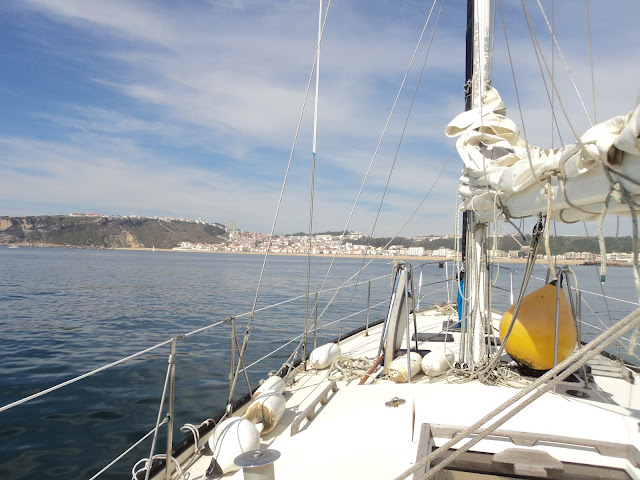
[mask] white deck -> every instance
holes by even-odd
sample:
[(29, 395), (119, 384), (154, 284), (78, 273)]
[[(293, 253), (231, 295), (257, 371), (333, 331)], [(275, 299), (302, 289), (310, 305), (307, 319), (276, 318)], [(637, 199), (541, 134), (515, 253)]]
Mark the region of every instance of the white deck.
[[(310, 421), (302, 420), (299, 433), (291, 437), (291, 424), (330, 384), (325, 371), (300, 372), (296, 375), (294, 384), (285, 391), (286, 409), (284, 417), (274, 431), (262, 438), (261, 448), (273, 448), (282, 454), (275, 464), (275, 479), (394, 478), (415, 464), (417, 456), (425, 456), (424, 446), (419, 448), (422, 425), (467, 427), (518, 393), (520, 389), (485, 385), (477, 381), (453, 384), (441, 378), (433, 382), (420, 372), (410, 384), (397, 384), (385, 379), (376, 379), (379, 368), (365, 384), (338, 382), (336, 392), (330, 391), (326, 405), (318, 404), (315, 417)], [(563, 382), (554, 393), (547, 393), (501, 426), (498, 430), (569, 437), (587, 442), (595, 440), (631, 446), (627, 458), (600, 454), (592, 447), (547, 442), (531, 447), (512, 444), (507, 438), (494, 436), (481, 441), (471, 450), (491, 455), (509, 448), (530, 448), (547, 452), (559, 461), (622, 469), (633, 479), (640, 479), (638, 464), (640, 393), (638, 386), (616, 377), (617, 364), (599, 356), (592, 369), (594, 380), (585, 391), (582, 383)], [(378, 350), (381, 326), (375, 326), (368, 337), (362, 333), (341, 342), (342, 354), (347, 356), (375, 358)], [(419, 331), (439, 333), (447, 317), (431, 310), (419, 313)], [(212, 458), (205, 455), (189, 470), (191, 480), (201, 479)], [(420, 342), (419, 349), (434, 350), (445, 348), (443, 342)], [(589, 399), (580, 399), (563, 394), (569, 389), (587, 392)], [(396, 408), (384, 406), (394, 396), (406, 402)], [(437, 437), (434, 444), (441, 445), (448, 439)], [(233, 478), (242, 478), (242, 471), (238, 471)], [(598, 376), (601, 371), (608, 376)]]

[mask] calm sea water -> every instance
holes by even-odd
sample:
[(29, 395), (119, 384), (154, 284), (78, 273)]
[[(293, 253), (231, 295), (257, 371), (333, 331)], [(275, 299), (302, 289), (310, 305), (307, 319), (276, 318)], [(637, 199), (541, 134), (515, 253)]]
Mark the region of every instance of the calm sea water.
[[(0, 248), (0, 407), (164, 341), (235, 315), (240, 342), (254, 299), (263, 257), (251, 255), (30, 248)], [(0, 478), (84, 479), (90, 477), (154, 427), (167, 367), (168, 345), (39, 398), (0, 413)], [(197, 424), (223, 409), (228, 391), (230, 328), (229, 323), (179, 341), (176, 377), (176, 439), (184, 437), (177, 427), (187, 422)], [(248, 365), (299, 335), (303, 329), (306, 302), (302, 298), (255, 314), (246, 361)], [(318, 321), (321, 328), (319, 343), (364, 324), (368, 280), (390, 274), (390, 261), (376, 260), (360, 278), (361, 286), (342, 289)], [(307, 258), (272, 256), (268, 261), (257, 309), (306, 294)], [(631, 268), (610, 268), (604, 291), (627, 302), (636, 300)], [(447, 271), (433, 264), (422, 267), (423, 283), (435, 283), (422, 290), (431, 296), (424, 303), (444, 302), (452, 293), (442, 281)], [(355, 273), (362, 264), (362, 259), (337, 259), (324, 289), (339, 286)], [(148, 455), (150, 445), (147, 441), (99, 478), (123, 478), (129, 476), (134, 462)], [(297, 340), (250, 370), (252, 386), (270, 370), (279, 368), (297, 344)], [(607, 307), (599, 296), (584, 293), (583, 315), (598, 328), (601, 320), (608, 325)], [(501, 288), (520, 287), (522, 265), (513, 265), (494, 273)], [(601, 293), (597, 274), (593, 267), (575, 267), (584, 290)], [(313, 257), (311, 291), (320, 289), (331, 260)], [(390, 294), (389, 276), (372, 282), (372, 306)], [(614, 318), (620, 318), (636, 308), (632, 303), (609, 301), (608, 308)], [(509, 303), (509, 292), (497, 289), (493, 306), (504, 309)], [(333, 294), (332, 290), (321, 295), (319, 311), (323, 312)], [(371, 320), (383, 318), (386, 304), (372, 309)], [(236, 398), (248, 391), (244, 381), (239, 381)], [(544, 268), (538, 266), (535, 275), (544, 278)], [(584, 334), (594, 336), (598, 331), (587, 327)], [(157, 454), (165, 449), (161, 439)], [(535, 278), (531, 287), (543, 284)], [(345, 325), (340, 319), (351, 314)]]

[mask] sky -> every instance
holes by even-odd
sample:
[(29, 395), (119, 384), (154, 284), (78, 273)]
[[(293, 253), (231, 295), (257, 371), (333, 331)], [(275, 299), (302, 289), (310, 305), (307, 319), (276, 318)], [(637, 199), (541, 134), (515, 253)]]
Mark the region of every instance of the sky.
[[(4, 0), (0, 8), (0, 215), (15, 216), (97, 212), (106, 214), (184, 217), (222, 223), (233, 220), (241, 229), (268, 233), (272, 228), (287, 166), (292, 159), (275, 227), (276, 234), (309, 231), (314, 91), (313, 85), (298, 128), (314, 59), (318, 27), (318, 0), (262, 1), (247, 0), (171, 1)], [(409, 236), (454, 233), (456, 221), (456, 192), (462, 167), (452, 140), (443, 135), (447, 123), (463, 109), (465, 2), (444, 3), (422, 76), (421, 71), (442, 3), (436, 3), (412, 69), (381, 144), (376, 149), (413, 52), (433, 4), (409, 0), (335, 0), (330, 3), (322, 41), (312, 228), (316, 232), (347, 229), (377, 236)], [(637, 34), (638, 0), (540, 2), (553, 24), (562, 50), (590, 116), (600, 121), (629, 112), (635, 104), (640, 86), (640, 38)], [(551, 141), (551, 110), (519, 2), (504, 2), (501, 15), (498, 8), (493, 79), (515, 121), (522, 127), (521, 109), (529, 143), (551, 147), (573, 139), (567, 123)], [(527, 1), (527, 7), (556, 78), (570, 122), (580, 133), (591, 126), (570, 81), (560, 53), (552, 53), (550, 36), (537, 2)], [(505, 59), (504, 17), (514, 73)], [(560, 233), (584, 233), (584, 226), (556, 226)], [(374, 164), (361, 191), (363, 180), (376, 151)], [(621, 221), (621, 233), (628, 234), (628, 220)], [(422, 80), (411, 105), (419, 76)], [(591, 22), (587, 29), (587, 3)]]

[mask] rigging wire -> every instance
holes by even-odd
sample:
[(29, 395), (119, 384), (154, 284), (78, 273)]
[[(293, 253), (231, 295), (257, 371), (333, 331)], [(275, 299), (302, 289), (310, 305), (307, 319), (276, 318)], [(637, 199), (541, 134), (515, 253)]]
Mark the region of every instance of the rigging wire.
[[(342, 236), (344, 236), (347, 232), (354, 214), (367, 182), (385, 136), (398, 103), (408, 77), (418, 52), (431, 17), (432, 12), (438, 0), (434, 0), (427, 19), (424, 25), (415, 48), (412, 55), (389, 113), (377, 144), (352, 207), (343, 230)], [(323, 292), (336, 258), (337, 258), (337, 251), (332, 258), (319, 293)], [(323, 313), (333, 300), (333, 297), (324, 309)], [(354, 274), (348, 281), (356, 277)], [(362, 271), (366, 266), (361, 268)]]
[[(312, 81), (317, 63), (322, 38), (331, 4), (331, 0), (329, 0), (327, 6), (327, 12), (325, 16), (319, 36), (320, 40), (317, 46), (308, 80), (303, 102), (294, 137), (280, 193), (275, 212), (268, 243), (260, 273), (252, 308), (248, 323), (244, 335), (241, 349), (239, 353), (241, 358), (245, 353), (259, 296), (261, 286), (268, 259), (279, 214), (293, 159), (293, 156), (299, 135)], [(233, 402), (233, 396), (236, 383), (240, 368), (240, 361), (235, 372), (230, 390), (227, 408), (230, 410)]]
[[(533, 49), (536, 59), (545, 91), (551, 110), (552, 120), (552, 124), (555, 125), (556, 132), (558, 135), (561, 145), (564, 145), (564, 143), (558, 122), (557, 115), (556, 117), (553, 97), (554, 99), (553, 89), (550, 93), (546, 77), (543, 70), (538, 50), (535, 45), (535, 41), (533, 32), (530, 28), (529, 31)], [(554, 132), (552, 127), (552, 129), (552, 139)], [(553, 61), (552, 63), (552, 70), (554, 67)]]
[[(373, 237), (382, 209), (393, 173), (396, 165), (406, 132), (408, 124), (419, 90), (436, 33), (444, 4), (442, 0), (438, 14), (428, 47), (426, 52), (421, 70), (415, 86), (413, 96), (406, 115), (402, 131), (398, 142), (393, 160), (379, 204), (372, 228), (370, 237)], [(426, 22), (425, 27), (429, 22), (435, 6), (436, 2), (434, 2)], [(348, 308), (349, 309), (355, 295), (356, 287), (354, 287)], [(356, 280), (356, 285), (358, 282), (361, 269)], [(364, 264), (366, 257), (366, 252), (362, 262)]]
[[(434, 0), (427, 19), (424, 25), (413, 53), (393, 104), (384, 126), (376, 148), (372, 157), (349, 215), (342, 236), (347, 232), (356, 208), (366, 185), (374, 163), (384, 139), (392, 117), (412, 67), (436, 4), (438, 0)], [(365, 253), (363, 260), (363, 264), (359, 270), (342, 284), (327, 303), (318, 317), (320, 319), (332, 303), (340, 289), (347, 283), (356, 278), (354, 289), (357, 287), (361, 272), (378, 256), (376, 254), (368, 263), (364, 264)], [(337, 257), (338, 251), (333, 256), (322, 284), (319, 293), (323, 293), (331, 271)], [(305, 331), (307, 330), (311, 319), (307, 312), (305, 315)], [(300, 345), (292, 352), (292, 357), (297, 355)], [(318, 304), (314, 303), (314, 308), (317, 308)], [(443, 9), (441, 5), (440, 11)], [(444, 5), (444, 0), (441, 3)]]
[(318, 37), (318, 44), (316, 57), (315, 84), (314, 121), (313, 129), (311, 174), (310, 183), (310, 192), (309, 215), (307, 265), (306, 280), (305, 317), (305, 336), (303, 342), (303, 356), (306, 355), (306, 333), (308, 328), (306, 319), (310, 319), (309, 310), (309, 300), (311, 277), (311, 248), (313, 229), (314, 205), (315, 183), (315, 179), (317, 144), (318, 105), (319, 99), (319, 76), (321, 35), (323, 19), (322, 10), (322, 0), (319, 0)]
[[(557, 83), (551, 78), (552, 89), (557, 95), (559, 104), (565, 118), (566, 122), (578, 144), (581, 148), (585, 148), (583, 143), (580, 136), (575, 129), (559, 93)], [(547, 74), (551, 76), (550, 69), (547, 63), (536, 35), (532, 20), (526, 7), (524, 0), (521, 0), (522, 7), (527, 21), (530, 32), (531, 32), (544, 64)]]
[[(594, 123), (591, 117), (581, 95), (565, 56), (562, 50), (555, 34), (554, 28), (550, 23), (544, 9), (539, 0), (537, 0), (538, 5), (543, 16), (545, 20), (552, 37), (552, 39), (555, 44), (559, 54), (560, 54), (570, 79), (589, 122), (593, 127)], [(522, 0), (523, 4), (524, 6), (524, 0)]]
[(477, 364), (477, 368), (474, 371), (467, 368), (456, 368), (452, 369), (451, 375), (456, 375), (468, 381), (475, 379), (491, 384), (495, 382), (496, 375), (501, 375), (497, 372), (496, 367), (501, 357), (502, 353), (509, 338), (519, 311), (521, 303), (523, 298), (534, 267), (540, 238), (544, 229), (543, 219), (540, 215), (538, 222), (534, 228), (527, 260), (521, 286), (513, 313), (511, 322), (499, 349), (497, 353), (482, 363)]
[[(455, 150), (455, 146), (446, 161), (443, 163), (442, 167), (431, 186), (408, 218), (403, 224), (383, 247), (383, 250), (390, 246), (397, 237), (406, 227), (421, 208), (435, 187), (452, 157)], [(380, 255), (375, 254), (366, 265), (362, 266), (362, 271)], [(357, 276), (354, 274), (350, 279), (350, 280)], [(326, 306), (322, 313), (323, 315), (327, 308)], [(335, 297), (335, 293), (333, 299)]]
[(585, 0), (586, 8), (587, 31), (589, 48), (590, 64), (591, 84), (593, 103), (593, 113), (594, 123), (597, 123), (596, 96), (595, 93), (594, 63), (593, 58), (592, 38), (591, 31), (591, 24), (589, 4), (589, 0)]
[(533, 166), (530, 148), (531, 147), (528, 140), (526, 127), (523, 114), (515, 73), (510, 49), (502, 4), (502, 0), (499, 0), (500, 9), (506, 46), (513, 80), (516, 98), (518, 106), (525, 142), (528, 161), (531, 172), (537, 183), (544, 188), (544, 185), (538, 176)]

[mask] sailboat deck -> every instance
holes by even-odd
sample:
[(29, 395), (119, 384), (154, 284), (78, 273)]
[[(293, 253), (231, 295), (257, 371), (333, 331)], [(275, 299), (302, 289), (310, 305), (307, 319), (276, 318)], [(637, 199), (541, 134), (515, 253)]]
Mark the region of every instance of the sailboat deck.
[[(476, 380), (462, 383), (449, 383), (443, 378), (430, 379), (421, 372), (409, 383), (396, 383), (380, 377), (381, 367), (365, 383), (337, 381), (334, 390), (325, 370), (299, 371), (285, 392), (286, 406), (285, 414), (276, 428), (261, 439), (261, 448), (275, 449), (282, 454), (275, 464), (275, 479), (303, 478), (393, 478), (405, 471), (427, 454), (427, 438), (436, 446), (444, 444), (454, 432), (474, 424), (477, 420), (518, 393), (520, 389), (501, 386), (488, 386)], [(599, 356), (592, 369), (593, 382), (585, 390), (582, 383), (562, 382), (555, 393), (547, 393), (502, 425), (494, 435), (480, 441), (472, 450), (481, 459), (512, 448), (514, 452), (524, 448), (545, 452), (565, 466), (565, 473), (570, 476), (571, 468), (565, 465), (584, 464), (596, 469), (606, 468), (618, 475), (610, 478), (640, 478), (640, 452), (633, 446), (640, 444), (638, 416), (640, 396), (637, 385), (615, 377), (615, 363)], [(377, 356), (382, 325), (378, 325), (342, 341), (342, 354), (353, 358)], [(418, 332), (436, 335), (450, 319), (434, 308), (418, 314)], [(190, 479), (203, 478), (212, 457), (205, 455), (190, 469)], [(419, 341), (420, 350), (437, 350), (446, 347), (442, 341)], [(447, 348), (457, 348), (459, 333), (451, 332), (446, 344)], [(590, 398), (579, 398), (566, 394), (568, 390), (588, 392)], [(395, 408), (385, 405), (395, 397), (402, 400)], [(242, 470), (227, 477), (242, 478)], [(601, 378), (598, 372), (604, 372), (608, 375)], [(532, 446), (538, 438), (544, 441)]]

